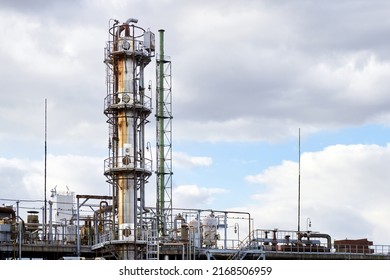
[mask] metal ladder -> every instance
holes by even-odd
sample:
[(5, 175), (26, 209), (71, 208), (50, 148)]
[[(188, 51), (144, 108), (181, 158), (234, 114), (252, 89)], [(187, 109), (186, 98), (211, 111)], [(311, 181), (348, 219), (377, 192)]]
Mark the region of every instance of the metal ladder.
[(159, 247), (158, 234), (158, 230), (156, 229), (151, 229), (147, 231), (147, 236), (146, 255), (146, 259), (149, 260), (158, 260), (159, 258)]

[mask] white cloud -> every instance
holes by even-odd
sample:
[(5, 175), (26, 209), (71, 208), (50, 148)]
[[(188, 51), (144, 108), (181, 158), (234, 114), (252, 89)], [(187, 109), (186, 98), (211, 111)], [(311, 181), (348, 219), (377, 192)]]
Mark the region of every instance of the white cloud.
[[(160, 28), (166, 29), (166, 51), (173, 59), (174, 133), (176, 139), (215, 141), (228, 141), (279, 140), (291, 137), (291, 129), (299, 127), (315, 132), (324, 129), (370, 123), (388, 123), (387, 80), (390, 70), (387, 54), (384, 50), (383, 32), (388, 29), (388, 23), (377, 19), (385, 16), (379, 5), (346, 1), (336, 7), (323, 4), (298, 3), (249, 1), (245, 4), (221, 1), (206, 2), (202, 5), (192, 1), (185, 4), (167, 0), (163, 4), (167, 11), (161, 15), (158, 5), (149, 1), (138, 1), (130, 8), (138, 10), (140, 25), (151, 24), (155, 33)], [(130, 16), (124, 13), (131, 4), (119, 2), (72, 1), (68, 2), (53, 1), (49, 6), (40, 2), (35, 6), (7, 3), (0, 19), (2, 26), (12, 25), (13, 29), (1, 28), (0, 33), (6, 39), (0, 45), (1, 59), (7, 67), (0, 68), (3, 79), (2, 90), (15, 93), (2, 97), (1, 122), (7, 124), (0, 136), (18, 135), (21, 129), (36, 134), (40, 105), (44, 97), (48, 97), (50, 106), (56, 110), (50, 117), (51, 123), (63, 130), (52, 131), (51, 137), (77, 139), (73, 126), (89, 126), (96, 134), (102, 132), (98, 124), (104, 125), (102, 102), (105, 95), (103, 52), (108, 35), (107, 21), (115, 15), (121, 22)], [(28, 122), (17, 117), (23, 114), (30, 116)], [(153, 62), (147, 68), (153, 72)], [(367, 12), (363, 26), (361, 20)], [(85, 139), (83, 134), (78, 139)]]
[[(50, 190), (57, 186), (61, 189), (68, 187), (70, 191), (80, 194), (106, 194), (109, 190), (105, 182), (103, 171), (103, 159), (96, 157), (90, 157), (71, 155), (62, 155), (60, 156), (48, 155), (47, 160), (47, 181), (46, 186), (47, 191), (46, 196), (50, 197)], [(0, 198), (15, 199), (39, 199), (44, 200), (44, 160), (17, 159), (17, 158), (12, 159), (0, 158)]]
[[(387, 169), (390, 163), (390, 145), (383, 147), (375, 145), (335, 145), (318, 152), (305, 152), (301, 158), (301, 229), (306, 229), (306, 220), (309, 216), (313, 223), (313, 230), (324, 231), (338, 239), (345, 238), (363, 238), (367, 237), (375, 242), (385, 242), (390, 232), (390, 228), (385, 217), (390, 213), (390, 207), (388, 201), (390, 194), (388, 183), (390, 179), (390, 174)], [(285, 161), (281, 165), (270, 167), (259, 174), (246, 177), (248, 182), (263, 186), (253, 197), (257, 205), (250, 207), (256, 215), (256, 220), (264, 227), (286, 227), (297, 228), (298, 164), (293, 162)]]
[(183, 152), (174, 152), (172, 156), (174, 161), (175, 168), (186, 169), (190, 169), (196, 167), (208, 167), (212, 165), (212, 159), (211, 157), (203, 156), (191, 156)]
[(215, 200), (215, 196), (226, 192), (226, 190), (219, 188), (208, 188), (202, 187), (195, 185), (181, 185), (173, 188), (174, 207), (193, 208), (195, 209), (200, 208), (210, 208), (211, 204)]
[[(326, 5), (312, 5), (308, 3), (260, 3), (252, 2), (244, 6), (227, 8), (218, 2), (204, 10), (200, 7), (194, 9), (192, 16), (183, 13), (181, 51), (174, 61), (175, 68), (179, 68), (175, 75), (175, 89), (179, 93), (175, 100), (177, 116), (175, 123), (180, 129), (175, 136), (179, 138), (213, 141), (233, 141), (286, 139), (291, 136), (291, 127), (301, 127), (308, 131), (315, 131), (369, 123), (383, 123), (388, 113), (389, 102), (385, 95), (389, 88), (386, 79), (390, 73), (389, 63), (384, 54), (380, 37), (371, 38), (373, 33), (383, 32), (383, 27), (377, 26), (377, 20), (370, 20), (362, 33), (351, 26), (361, 26), (361, 18), (366, 11), (369, 16), (383, 16), (382, 12), (373, 5), (344, 1), (336, 8)], [(223, 8), (236, 20), (229, 21), (230, 17), (219, 20)], [(190, 34), (187, 29), (193, 22), (197, 23)], [(191, 65), (191, 74), (187, 75), (188, 65)], [(359, 38), (359, 34), (368, 39)], [(365, 41), (370, 41), (369, 47)]]

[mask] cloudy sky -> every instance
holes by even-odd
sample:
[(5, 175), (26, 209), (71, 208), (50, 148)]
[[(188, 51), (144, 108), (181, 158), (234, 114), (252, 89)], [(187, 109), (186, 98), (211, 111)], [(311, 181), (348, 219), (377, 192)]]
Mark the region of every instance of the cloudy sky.
[[(17, 199), (42, 199), (44, 182), (44, 102), (47, 97), (48, 188), (69, 189), (79, 194), (108, 194), (110, 189), (103, 174), (103, 162), (108, 154), (108, 127), (103, 109), (106, 92), (103, 56), (110, 18), (125, 22), (129, 17), (139, 18), (138, 25), (157, 34), (159, 29), (165, 29), (165, 53), (171, 56), (173, 80), (173, 149), (174, 153), (173, 202), (175, 207), (246, 211), (251, 212), (257, 228), (296, 229), (299, 158), (301, 154), (301, 227), (306, 228), (309, 217), (312, 224), (311, 230), (329, 233), (334, 239), (355, 238), (368, 238), (378, 244), (390, 244), (390, 225), (387, 220), (390, 213), (390, 126), (390, 2), (382, 0), (357, 0), (317, 1), (313, 0), (263, 1), (204, 0), (190, 1), (113, 0), (31, 1), (0, 0), (0, 200), (0, 204)], [(155, 127), (152, 119), (146, 136), (151, 143), (155, 143)], [(147, 202), (154, 206), (155, 186), (150, 183)], [(155, 71), (154, 60), (149, 66), (151, 74)]]

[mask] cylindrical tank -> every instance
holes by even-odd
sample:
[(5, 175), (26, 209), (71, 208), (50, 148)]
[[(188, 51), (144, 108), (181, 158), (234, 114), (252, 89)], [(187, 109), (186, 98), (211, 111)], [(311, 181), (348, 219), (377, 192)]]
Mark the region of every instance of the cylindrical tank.
[(180, 213), (175, 217), (174, 222), (174, 239), (178, 241), (188, 241), (188, 226), (185, 220)]
[(188, 242), (189, 238), (189, 228), (187, 223), (183, 223), (185, 224), (182, 224), (181, 231), (181, 240), (184, 242)]
[(211, 214), (203, 219), (203, 244), (207, 247), (211, 247), (216, 246), (218, 238), (217, 225), (218, 222), (216, 217), (215, 217), (213, 213), (211, 213)]
[(197, 219), (193, 219), (195, 220), (191, 220), (189, 224), (189, 230), (192, 241), (195, 247), (199, 248), (201, 246), (203, 238), (202, 233), (202, 223)]
[(28, 211), (27, 220), (27, 230), (30, 231), (34, 231), (38, 229), (39, 224), (38, 211)]

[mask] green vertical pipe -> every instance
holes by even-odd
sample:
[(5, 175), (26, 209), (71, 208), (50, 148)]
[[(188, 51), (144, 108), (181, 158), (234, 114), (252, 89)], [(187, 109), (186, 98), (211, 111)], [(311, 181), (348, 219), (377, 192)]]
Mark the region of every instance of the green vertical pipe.
[[(164, 119), (164, 30), (160, 28), (159, 33), (159, 37), (160, 41), (159, 46), (160, 46), (159, 61), (160, 61), (159, 66), (159, 109), (158, 113), (159, 117), (159, 128), (160, 132), (159, 136), (160, 160), (159, 164), (160, 164), (159, 168), (160, 182), (160, 198), (159, 196), (160, 203), (159, 208), (160, 214), (162, 220), (165, 201), (165, 151), (164, 134), (165, 136)], [(164, 235), (165, 232), (164, 225), (161, 223), (161, 230)]]

